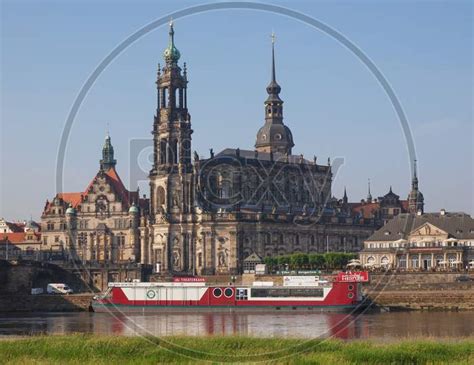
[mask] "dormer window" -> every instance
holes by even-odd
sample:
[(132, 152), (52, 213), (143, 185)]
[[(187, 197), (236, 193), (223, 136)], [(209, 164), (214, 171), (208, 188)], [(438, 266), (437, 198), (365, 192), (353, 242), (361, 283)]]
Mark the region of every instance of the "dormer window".
[(384, 233), (386, 236), (390, 235), (391, 232), (389, 231), (385, 231)]

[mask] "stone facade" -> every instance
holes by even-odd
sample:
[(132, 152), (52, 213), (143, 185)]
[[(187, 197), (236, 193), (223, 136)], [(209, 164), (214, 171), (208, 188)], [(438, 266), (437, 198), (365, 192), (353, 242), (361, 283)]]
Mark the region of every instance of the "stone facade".
[(211, 149), (209, 158), (200, 159), (197, 153), (191, 159), (191, 118), (187, 108), (187, 90), (188, 78), (186, 66), (182, 69), (177, 65), (180, 55), (175, 46), (173, 26), (170, 26), (169, 47), (165, 51), (165, 67), (158, 69), (157, 88), (157, 109), (154, 121), (154, 163), (150, 175), (150, 217), (141, 221), (141, 263), (154, 265), (155, 269), (165, 272), (188, 274), (224, 274), (241, 272), (244, 259), (254, 253), (262, 257), (298, 252), (357, 251), (361, 249), (363, 240), (375, 230), (374, 221), (353, 216), (346, 196), (341, 202), (331, 196), (332, 170), (329, 159), (327, 164), (318, 164), (316, 158), (308, 160), (301, 155), (291, 155), (294, 142), (290, 129), (283, 124), (283, 102), (279, 95), (281, 88), (276, 81), (274, 47), (272, 42), (272, 78), (267, 90), (268, 97), (265, 103), (265, 124), (258, 130), (255, 150), (226, 149), (216, 154)]
[(362, 213), (349, 201), (346, 193), (340, 201), (332, 195), (333, 168), (329, 159), (326, 163), (319, 163), (316, 157), (307, 160), (303, 155), (292, 155), (294, 143), (291, 131), (283, 122), (283, 102), (280, 96), (281, 88), (276, 80), (274, 43), (272, 43), (272, 64), (271, 81), (266, 89), (268, 96), (264, 103), (265, 121), (257, 133), (254, 150), (234, 149), (228, 148), (216, 154), (211, 149), (209, 158), (200, 158), (197, 152), (191, 153), (192, 134), (191, 117), (188, 108), (188, 75), (185, 63), (182, 69), (179, 64), (180, 54), (174, 43), (174, 27), (170, 25), (169, 44), (164, 53), (165, 65), (157, 68), (157, 106), (152, 129), (154, 150), (153, 165), (149, 174), (150, 199), (139, 199), (138, 192), (128, 192), (117, 175), (110, 137), (107, 137), (98, 174), (83, 193), (60, 193), (45, 206), (42, 218), (43, 244), (52, 260), (57, 255), (66, 255), (67, 260), (89, 262), (137, 262), (144, 266), (153, 266), (155, 272), (187, 275), (192, 274), (234, 274), (242, 271), (244, 259), (254, 254), (262, 258), (299, 252), (360, 251), (363, 241), (379, 228), (389, 214), (399, 214), (391, 207), (405, 204), (389, 195), (378, 207), (382, 213), (372, 216)]
[(103, 151), (103, 156), (98, 173), (83, 192), (73, 193), (58, 193), (51, 202), (47, 201), (41, 218), (42, 248), (45, 260), (52, 261), (70, 261), (120, 263), (137, 261), (140, 253), (139, 238), (140, 207), (143, 213), (147, 213), (147, 199), (139, 199), (139, 192), (129, 192), (124, 186), (116, 170), (110, 138), (107, 136)]

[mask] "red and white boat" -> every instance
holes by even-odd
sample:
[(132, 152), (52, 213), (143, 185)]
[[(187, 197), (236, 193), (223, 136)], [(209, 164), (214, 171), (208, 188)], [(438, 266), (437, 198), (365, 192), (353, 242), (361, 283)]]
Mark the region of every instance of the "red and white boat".
[(328, 311), (349, 311), (360, 309), (364, 302), (361, 291), (361, 282), (368, 282), (368, 272), (358, 272), (356, 273), (340, 273), (329, 280), (321, 280), (316, 276), (283, 276), (283, 285), (274, 286), (272, 282), (255, 282), (250, 285), (208, 285), (203, 278), (177, 278), (172, 282), (144, 282), (110, 283), (107, 291), (103, 295), (93, 298), (92, 307), (96, 312), (118, 311), (123, 312), (144, 312), (217, 310), (246, 310), (250, 311), (261, 310), (294, 310), (298, 309)]

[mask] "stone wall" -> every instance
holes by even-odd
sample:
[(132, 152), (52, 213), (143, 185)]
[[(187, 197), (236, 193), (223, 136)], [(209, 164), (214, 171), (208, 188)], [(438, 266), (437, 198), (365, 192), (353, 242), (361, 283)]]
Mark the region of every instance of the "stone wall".
[(61, 312), (84, 311), (88, 311), (92, 300), (93, 294), (52, 295), (0, 295), (0, 312)]
[(450, 273), (398, 273), (395, 275), (389, 275), (377, 274), (371, 275), (371, 282), (364, 286), (364, 293), (379, 306), (395, 309), (438, 310), (474, 310), (474, 281), (460, 282), (455, 280), (460, 276), (468, 276), (474, 280), (474, 274)]

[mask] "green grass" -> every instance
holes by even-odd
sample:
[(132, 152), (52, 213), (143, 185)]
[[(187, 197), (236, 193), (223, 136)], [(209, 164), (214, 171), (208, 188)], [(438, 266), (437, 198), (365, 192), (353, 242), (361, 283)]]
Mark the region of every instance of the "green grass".
[(90, 335), (70, 335), (66, 336), (43, 336), (0, 340), (0, 363), (5, 364), (150, 364), (163, 363), (167, 364), (186, 363), (240, 363), (245, 362), (279, 364), (322, 364), (326, 365), (367, 364), (474, 364), (474, 339), (455, 341), (437, 342), (433, 340), (405, 340), (388, 343), (381, 343), (365, 341), (344, 342), (335, 340), (271, 339), (242, 337), (172, 337), (158, 338), (94, 336)]

